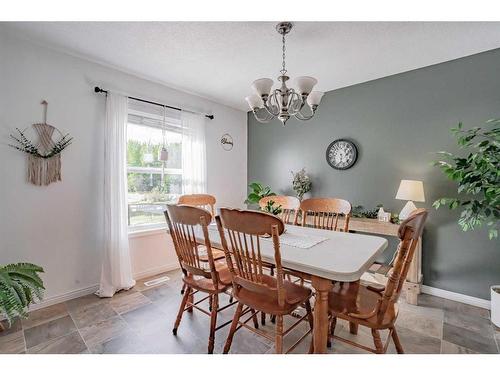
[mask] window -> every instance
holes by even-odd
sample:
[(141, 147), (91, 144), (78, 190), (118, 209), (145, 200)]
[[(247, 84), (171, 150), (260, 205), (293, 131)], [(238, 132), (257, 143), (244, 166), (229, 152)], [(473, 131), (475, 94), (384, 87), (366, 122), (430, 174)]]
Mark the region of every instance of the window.
[[(167, 203), (175, 203), (182, 192), (182, 140), (180, 115), (178, 111), (166, 109), (165, 113), (162, 107), (129, 99), (127, 138), (128, 225), (134, 229), (163, 224), (165, 220), (163, 212)], [(160, 161), (160, 153), (165, 143), (168, 153), (168, 162)]]

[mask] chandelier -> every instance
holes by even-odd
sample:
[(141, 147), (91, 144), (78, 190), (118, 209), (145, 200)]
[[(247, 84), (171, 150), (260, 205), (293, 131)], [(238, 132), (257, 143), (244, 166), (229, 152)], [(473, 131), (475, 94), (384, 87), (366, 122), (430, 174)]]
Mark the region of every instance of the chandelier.
[[(282, 37), (282, 64), (281, 75), (277, 78), (280, 83), (280, 87), (272, 90), (273, 80), (268, 78), (261, 78), (256, 80), (252, 83), (252, 87), (256, 94), (250, 95), (245, 98), (258, 122), (266, 123), (277, 117), (284, 125), (289, 118), (293, 117), (303, 121), (311, 119), (314, 115), (320, 103), (322, 97), (325, 93), (317, 91), (311, 91), (317, 82), (316, 78), (305, 76), (295, 78), (295, 88), (288, 88), (286, 83), (290, 78), (287, 74), (285, 62), (286, 54), (285, 36), (289, 33), (292, 28), (293, 24), (289, 22), (282, 22), (276, 25), (276, 30)], [(310, 109), (304, 110), (305, 107)]]

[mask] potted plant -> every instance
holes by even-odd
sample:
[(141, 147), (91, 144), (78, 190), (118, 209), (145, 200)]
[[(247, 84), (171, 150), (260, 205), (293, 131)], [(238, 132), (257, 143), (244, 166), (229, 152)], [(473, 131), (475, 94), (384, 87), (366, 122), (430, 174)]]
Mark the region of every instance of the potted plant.
[[(464, 231), (474, 230), (485, 225), (488, 229), (488, 235), (490, 240), (498, 239), (498, 230), (500, 218), (500, 119), (493, 119), (486, 122), (486, 127), (475, 127), (467, 130), (463, 129), (462, 123), (452, 130), (459, 146), (466, 151), (467, 156), (458, 156), (445, 151), (438, 152), (444, 160), (437, 161), (435, 165), (439, 166), (446, 176), (457, 183), (457, 197), (444, 197), (434, 201), (433, 206), (437, 209), (444, 205), (453, 210), (459, 207), (461, 211), (458, 223)], [(500, 327), (500, 286), (491, 286), (491, 315), (493, 323)]]
[(297, 196), (300, 201), (303, 199), (304, 194), (310, 191), (312, 185), (311, 181), (309, 177), (306, 173), (305, 168), (303, 168), (298, 172), (294, 173), (293, 171), (291, 172), (293, 177), (292, 182), (292, 187)]
[[(42, 299), (44, 287), (43, 282), (38, 274), (44, 272), (42, 268), (36, 265), (28, 263), (20, 263), (16, 264), (11, 264), (0, 266), (0, 313), (5, 316), (10, 327), (10, 325), (16, 317), (27, 318), (27, 309), (31, 303)], [(5, 328), (0, 321), (0, 332)]]
[(282, 213), (283, 212), (282, 207), (281, 205), (274, 206), (276, 202), (270, 199), (262, 209), (265, 212), (271, 213), (272, 215), (276, 215), (276, 216)]
[(276, 195), (271, 189), (268, 185), (264, 187), (261, 183), (257, 182), (252, 182), (249, 186), (251, 189), (250, 193), (249, 193), (247, 198), (244, 203), (248, 205), (258, 204), (259, 201), (264, 197), (270, 196), (274, 196)]

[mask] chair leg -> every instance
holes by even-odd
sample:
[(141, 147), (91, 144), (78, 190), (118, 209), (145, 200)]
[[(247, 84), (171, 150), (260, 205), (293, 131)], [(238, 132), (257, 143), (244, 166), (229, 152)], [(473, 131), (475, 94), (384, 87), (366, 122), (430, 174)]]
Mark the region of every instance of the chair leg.
[(253, 316), (252, 321), (253, 319), (254, 328), (257, 329), (259, 328), (258, 319), (257, 314), (258, 316), (258, 312), (256, 315), (256, 311), (253, 309), (251, 309), (250, 312)]
[(384, 351), (382, 341), (380, 337), (379, 331), (375, 329), (371, 329), (372, 334), (374, 343), (376, 348), (376, 354), (383, 354)]
[(181, 294), (184, 294), (186, 288), (186, 284), (183, 284), (182, 288), (181, 289)]
[(211, 303), (211, 312), (210, 331), (208, 349), (208, 354), (212, 354), (213, 353), (215, 338), (215, 332), (217, 319), (218, 303), (218, 294), (213, 294), (210, 299)]
[[(314, 319), (312, 313), (311, 305), (309, 300), (308, 299), (305, 303), (306, 312), (308, 315), (308, 321), (311, 329), (313, 329), (313, 323)], [(313, 340), (311, 337), (311, 341), (309, 349), (309, 354), (312, 354), (314, 351)]]
[(177, 335), (177, 330), (180, 324), (185, 307), (189, 296), (191, 292), (191, 288), (187, 287), (184, 293), (179, 310), (174, 325), (173, 331), (172, 331), (174, 335)]
[(327, 347), (330, 348), (331, 348), (337, 322), (337, 317), (333, 315), (330, 326), (330, 331), (328, 335)]
[(283, 352), (283, 316), (279, 314), (276, 318), (277, 323), (276, 324), (276, 331), (275, 344), (276, 354), (282, 354)]
[(240, 316), (243, 308), (243, 304), (242, 303), (238, 303), (233, 319), (227, 339), (223, 350), (223, 354), (227, 354), (229, 352), (232, 342), (234, 334), (237, 328)]
[(357, 323), (349, 322), (349, 329), (351, 334), (356, 335), (357, 335), (358, 331), (358, 325)]
[(398, 336), (396, 331), (395, 327), (393, 327), (391, 335), (396, 348), (397, 353), (400, 354), (404, 354), (404, 351)]
[[(189, 296), (188, 297), (187, 301), (192, 304), (194, 301), (194, 297), (191, 293), (192, 291), (193, 290), (189, 288), (187, 289), (191, 292), (188, 293), (186, 289), (185, 293)], [(191, 305), (187, 310), (188, 313), (193, 313), (193, 308)]]
[(264, 326), (265, 326), (266, 322), (266, 314), (263, 312), (261, 312), (261, 325)]

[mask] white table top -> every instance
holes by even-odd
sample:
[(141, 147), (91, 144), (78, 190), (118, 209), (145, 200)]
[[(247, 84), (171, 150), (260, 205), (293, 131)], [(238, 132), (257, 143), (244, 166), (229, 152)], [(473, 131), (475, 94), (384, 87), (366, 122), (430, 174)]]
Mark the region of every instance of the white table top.
[[(287, 225), (286, 229), (287, 233), (312, 236), (327, 237), (328, 239), (310, 248), (306, 249), (281, 244), (280, 248), (283, 267), (332, 280), (350, 282), (359, 280), (362, 274), (367, 271), (377, 257), (388, 246), (388, 241), (384, 238), (376, 236), (339, 232), (297, 226)], [(264, 261), (274, 264), (274, 249), (271, 241), (261, 241), (261, 254)], [(222, 248), (219, 234), (216, 226), (212, 224), (209, 228), (210, 241), (214, 247)], [(200, 229), (200, 240), (204, 240)]]

